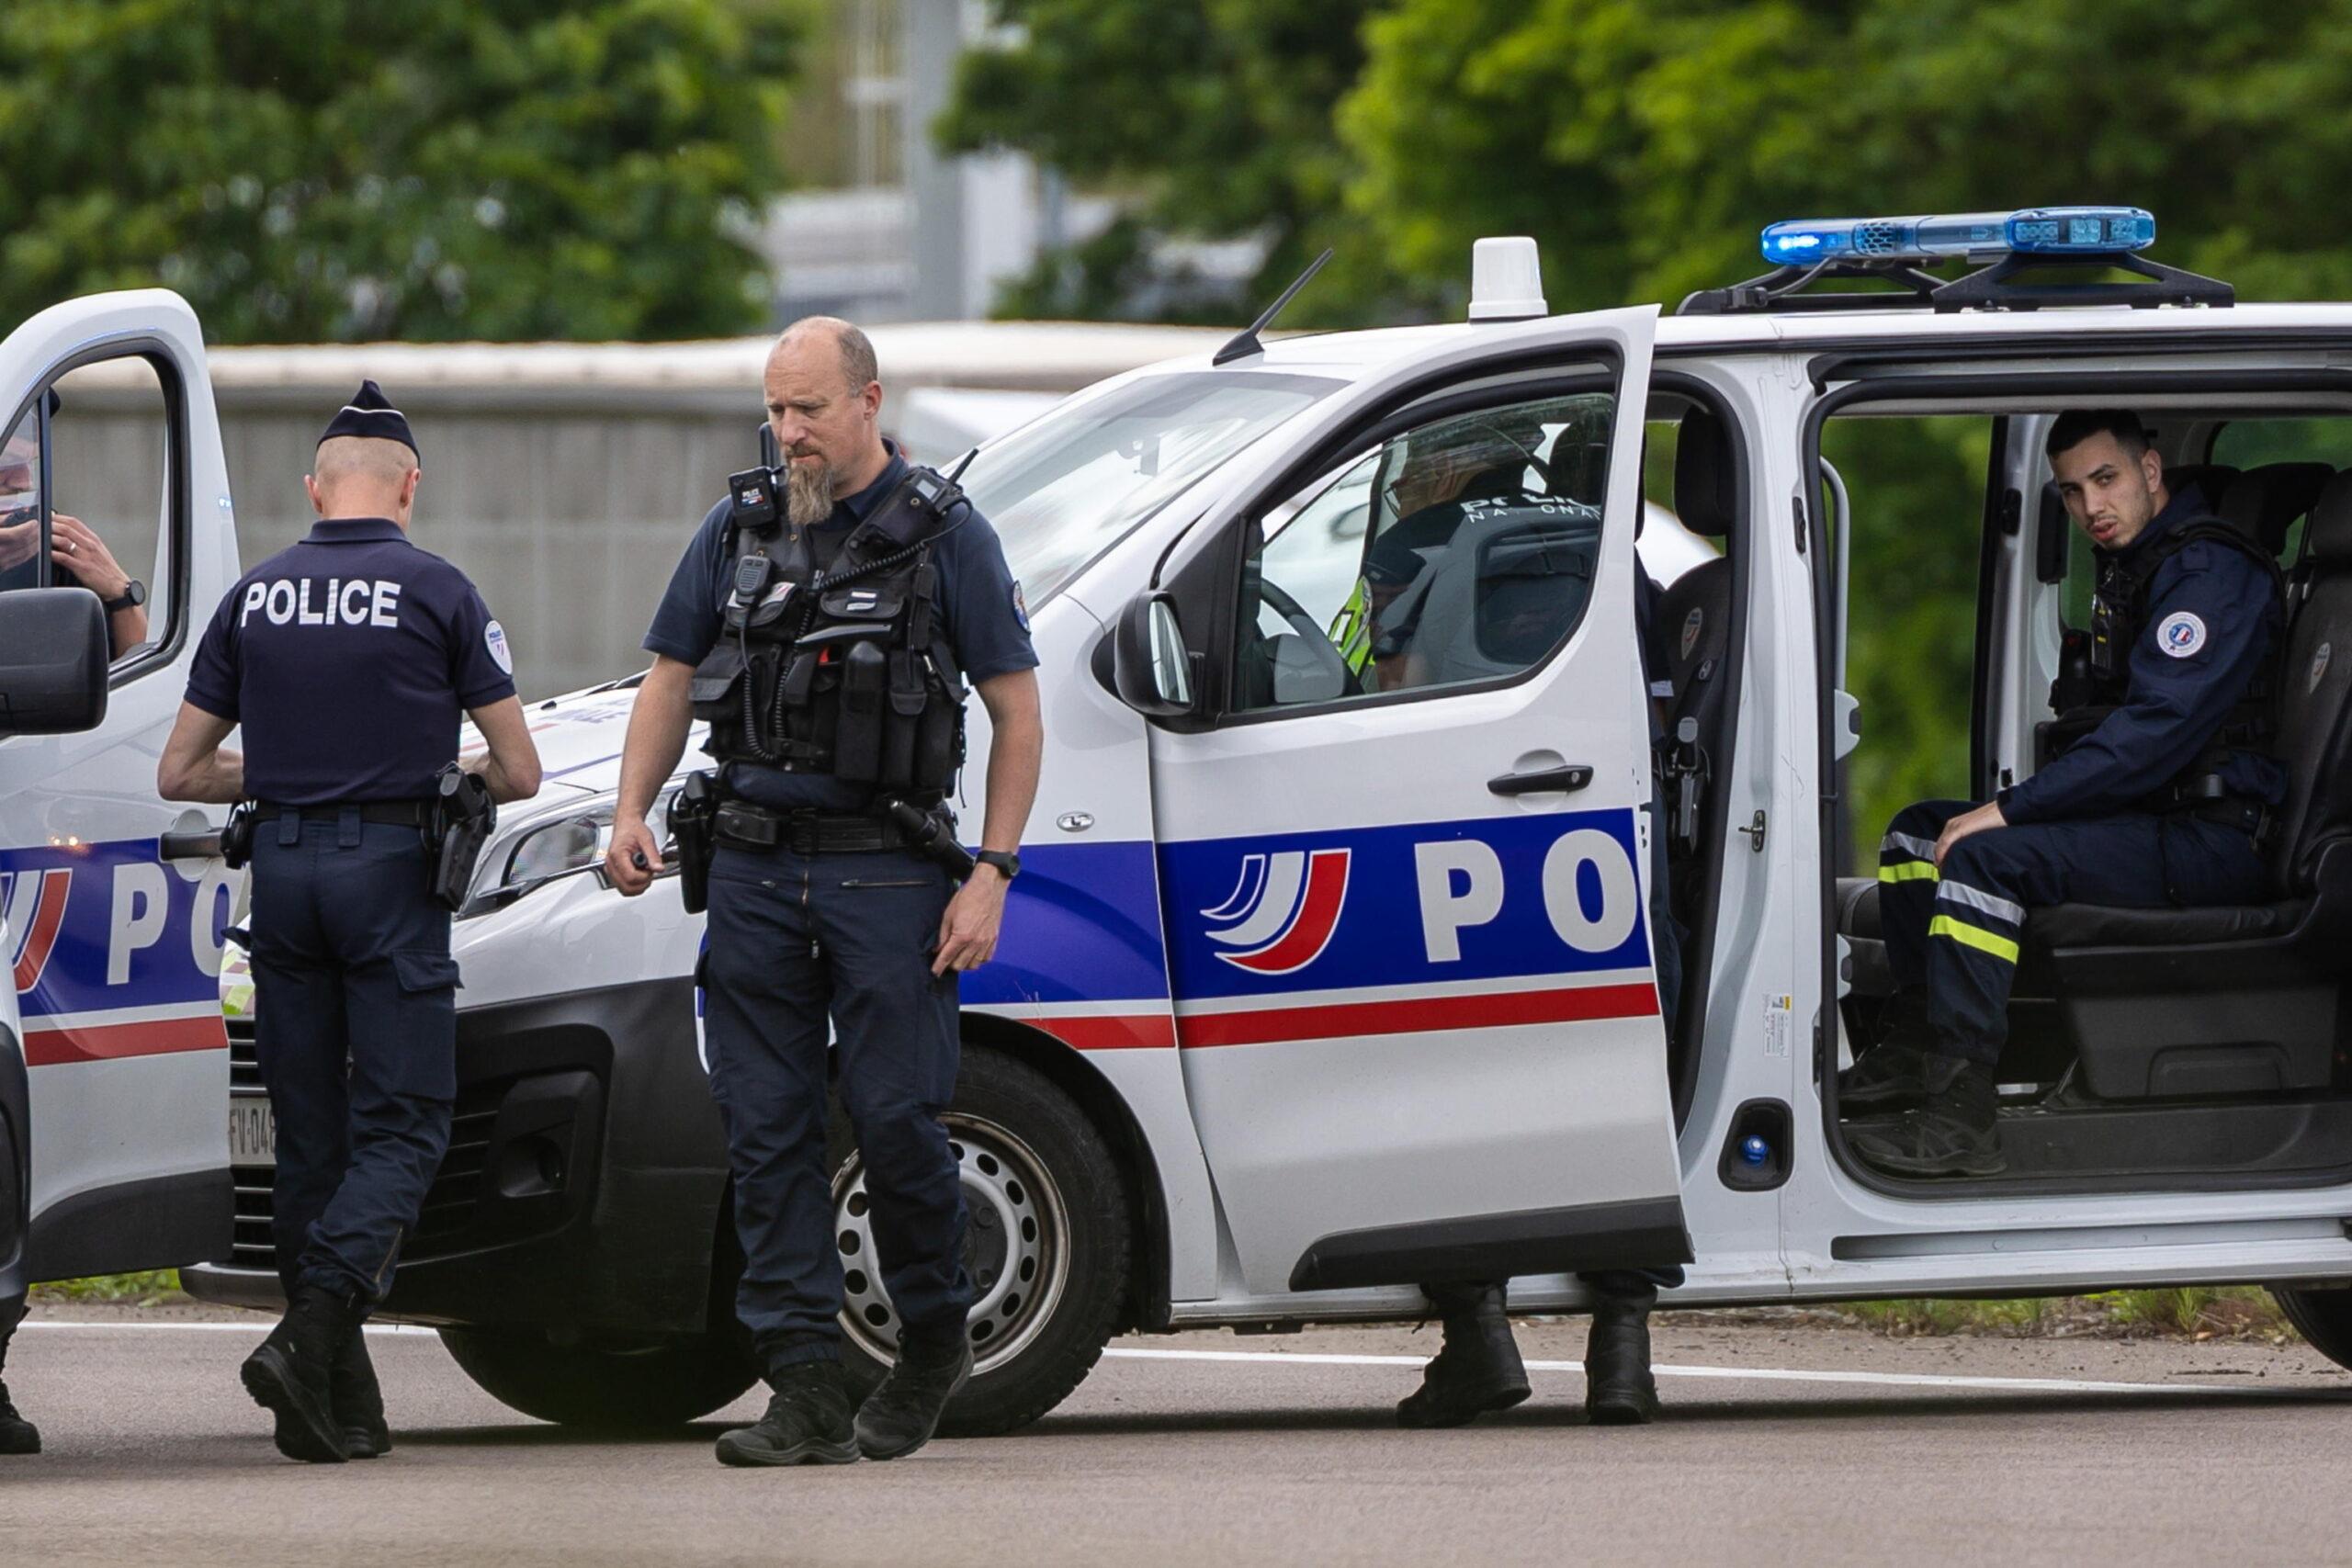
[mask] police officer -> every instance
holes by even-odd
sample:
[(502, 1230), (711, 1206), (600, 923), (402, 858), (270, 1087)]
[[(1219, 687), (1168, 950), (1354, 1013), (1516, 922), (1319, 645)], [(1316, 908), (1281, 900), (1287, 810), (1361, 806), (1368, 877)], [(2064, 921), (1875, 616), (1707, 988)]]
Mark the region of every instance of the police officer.
[[(763, 1419), (718, 1439), (722, 1463), (773, 1465), (899, 1457), (922, 1445), (973, 1363), (965, 1327), (973, 1289), (961, 1262), (966, 1220), (957, 1166), (939, 1115), (953, 1096), (958, 1063), (957, 976), (991, 956), (1041, 761), (1043, 730), (1025, 611), (994, 532), (976, 509), (895, 451), (877, 431), (882, 391), (871, 343), (849, 322), (810, 317), (783, 333), (764, 367), (765, 406), (785, 464), (782, 503), (757, 479), (709, 512), (685, 549), (644, 642), (655, 659), (632, 707), (607, 876), (625, 894), (641, 893), (663, 861), (644, 815), (678, 762), (695, 712), (709, 718), (721, 795), (707, 875), (707, 1039), (710, 1077), (730, 1148), (734, 1213), (746, 1261), (737, 1305), (775, 1394)], [(854, 1415), (839, 1345), (842, 1286), (826, 1156), (828, 1016), (835, 1037), (840, 1092), (865, 1160), (879, 1269), (903, 1325), (897, 1366)], [(910, 846), (904, 821), (876, 813), (884, 796), (928, 808), (950, 788), (959, 761), (965, 681), (977, 689), (993, 727), (979, 863), (961, 886)]]
[(2174, 491), (2137, 416), (2126, 411), (2073, 411), (2055, 421), (2045, 446), (2063, 499), (2099, 558), (2086, 692), (2056, 694), (2059, 737), (2074, 737), (2047, 765), (1987, 803), (1925, 802), (1896, 815), (1882, 845), (1882, 923), (1897, 986), (1883, 1041), (1840, 1076), (1839, 1100), (1847, 1110), (1904, 1110), (1889, 1127), (1855, 1132), (1854, 1149), (1877, 1168), (1907, 1176), (1988, 1175), (2001, 1171), (1995, 1077), (2026, 909), (2064, 901), (2143, 908), (2248, 903), (2262, 897), (2267, 878), (2256, 843), (2286, 790), (2285, 768), (2266, 748), (2283, 617), (2283, 590), (2276, 559), (2256, 540), (2216, 518), (2194, 486)]
[[(512, 655), (504, 633), (463, 572), (407, 539), (420, 469), (409, 424), (370, 380), (326, 427), (307, 487), (319, 518), (308, 536), (241, 578), (210, 620), (197, 649), (186, 700), (158, 769), (166, 798), (252, 804), (253, 954), (259, 1063), (277, 1123), (274, 1233), (288, 1313), (242, 1369), (247, 1391), (276, 1416), (276, 1444), (288, 1457), (319, 1462), (379, 1456), (390, 1444), (360, 1324), (384, 1292), (447, 1144), (455, 1087), (455, 987), (448, 905), (434, 897), (424, 840), (439, 774), (458, 759), (461, 713), (479, 726), (488, 753), (468, 763), (496, 801), (526, 799), (538, 788), (540, 767), (512, 681)], [(242, 722), (243, 755), (220, 749)]]
[[(1406, 596), (1420, 575), (1432, 570), (1475, 504), (1458, 497), (1494, 471), (1521, 469), (1543, 433), (1514, 431), (1491, 415), (1472, 421), (1500, 439), (1482, 448), (1442, 447), (1408, 466), (1395, 488), (1401, 512), (1408, 496), (1425, 502), (1402, 515), (1369, 548), (1355, 600), (1370, 627), (1361, 641), (1381, 690), (1410, 682), (1412, 619)], [(1397, 1405), (1398, 1424), (1408, 1428), (1452, 1427), (1523, 1402), (1532, 1392), (1508, 1318), (1506, 1281), (1426, 1282), (1421, 1289), (1442, 1323), (1442, 1347), (1424, 1370), (1423, 1383)], [(1660, 1291), (1684, 1282), (1681, 1267), (1581, 1272), (1594, 1304), (1585, 1362), (1588, 1416), (1598, 1425), (1645, 1424), (1655, 1417), (1658, 1404), (1650, 1362), (1648, 1320)], [(1651, 927), (1661, 1012), (1668, 1039), (1673, 1039), (1680, 988), (1680, 929), (1669, 908), (1662, 808), (1654, 786), (1652, 803)], [(1635, 623), (1642, 667), (1652, 695), (1671, 695), (1657, 684), (1668, 666), (1654, 624), (1662, 589), (1636, 560)], [(1547, 500), (1513, 486), (1483, 504), (1536, 506)], [(1652, 711), (1653, 747), (1663, 733)]]

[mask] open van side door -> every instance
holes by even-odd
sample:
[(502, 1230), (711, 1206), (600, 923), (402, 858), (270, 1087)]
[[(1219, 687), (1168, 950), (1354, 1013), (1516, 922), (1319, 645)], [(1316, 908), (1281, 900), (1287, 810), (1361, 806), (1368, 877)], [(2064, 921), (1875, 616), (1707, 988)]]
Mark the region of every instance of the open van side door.
[(1687, 1261), (1648, 907), (1649, 731), (1634, 618), (1634, 535), (1655, 310), (1628, 310), (1475, 330), (1448, 351), (1375, 372), (1316, 413), (1317, 425), (1193, 535), (1159, 580), (1200, 678), (1196, 709), (1154, 725), (1151, 763), (1165, 925), (1186, 1087), (1246, 1290), (1251, 1295)]
[(0, 954), (12, 969), (27, 1122), (12, 1154), (27, 1184), (21, 1275), (32, 1280), (183, 1264), (227, 1255), (232, 1216), (225, 1115), (230, 1063), (217, 991), (222, 941), (242, 881), (218, 860), (219, 808), (205, 814), (162, 801), (153, 785), (158, 756), (180, 705), (196, 637), (238, 571), (226, 473), (199, 323), (184, 299), (162, 290), (102, 295), (63, 303), (30, 319), (0, 343), (0, 437), (16, 437), (14, 517), (28, 546), (0, 572), (0, 592), (60, 582), (47, 546), (55, 514), (82, 518), (148, 587), (145, 637), (111, 648), (105, 718), (82, 734), (0, 734)]

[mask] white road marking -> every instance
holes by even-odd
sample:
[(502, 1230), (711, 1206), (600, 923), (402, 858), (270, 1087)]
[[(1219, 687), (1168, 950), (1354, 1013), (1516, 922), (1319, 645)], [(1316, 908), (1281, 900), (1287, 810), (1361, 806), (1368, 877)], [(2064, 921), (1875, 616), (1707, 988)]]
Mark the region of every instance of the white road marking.
[[(1741, 1381), (1770, 1381), (1892, 1386), (2041, 1392), (2164, 1393), (2183, 1392), (2244, 1393), (2309, 1393), (2305, 1390), (2286, 1391), (2270, 1385), (2111, 1381), (1679, 1365), (1660, 1364), (1652, 1366), (1656, 1376)], [(1231, 1351), (1114, 1347), (1105, 1349), (1104, 1357), (1220, 1362), (1421, 1367), (1428, 1358), (1415, 1356)], [(1525, 1364), (1530, 1371), (1582, 1372), (1583, 1363), (1571, 1359), (1530, 1359)]]
[[(1822, 1370), (1656, 1364), (1652, 1371), (1658, 1377), (2016, 1392), (2136, 1393), (2311, 1394), (2312, 1388), (2262, 1384), (2175, 1382), (2138, 1382)], [(1419, 1368), (1427, 1362), (1421, 1356), (1160, 1348), (1112, 1347), (1102, 1352), (1106, 1359), (1217, 1363)], [(258, 1313), (252, 1323), (207, 1321), (107, 1322), (32, 1319), (20, 1325), (25, 1329), (106, 1332), (219, 1332), (256, 1335), (266, 1332), (267, 1317)], [(414, 1325), (368, 1325), (365, 1331), (372, 1336), (433, 1337), (436, 1331)], [(1575, 1359), (1531, 1359), (1525, 1363), (1531, 1371), (1582, 1372), (1584, 1364)]]

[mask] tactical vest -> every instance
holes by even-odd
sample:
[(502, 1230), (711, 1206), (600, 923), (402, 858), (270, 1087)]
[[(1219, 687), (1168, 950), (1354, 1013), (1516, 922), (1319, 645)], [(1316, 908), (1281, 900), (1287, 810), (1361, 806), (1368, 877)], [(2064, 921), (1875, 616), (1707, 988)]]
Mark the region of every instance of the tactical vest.
[(865, 519), (846, 531), (729, 525), (723, 553), (729, 563), (720, 638), (694, 671), (689, 690), (695, 715), (711, 725), (707, 749), (715, 758), (873, 784), (877, 792), (934, 799), (950, 789), (962, 762), (964, 684), (937, 610), (936, 541), (958, 524), (967, 504), (952, 483), (928, 468), (913, 468)]
[[(2052, 694), (2057, 717), (2050, 728), (2052, 754), (2060, 754), (2089, 734), (2128, 698), (2130, 652), (2146, 629), (2148, 590), (2162, 565), (2191, 543), (2207, 540), (2238, 550), (2261, 566), (2282, 606), (2285, 581), (2274, 557), (2245, 532), (2217, 517), (2206, 516), (2185, 521), (2145, 547), (2103, 558), (2094, 592), (2087, 656), (2081, 668), (2062, 674)], [(2225, 795), (2218, 773), (2232, 752), (2271, 754), (2278, 669), (2284, 655), (2283, 636), (2276, 637), (2247, 689), (2198, 756), (2179, 774), (2150, 792), (2167, 794), (2176, 804), (2217, 799)]]

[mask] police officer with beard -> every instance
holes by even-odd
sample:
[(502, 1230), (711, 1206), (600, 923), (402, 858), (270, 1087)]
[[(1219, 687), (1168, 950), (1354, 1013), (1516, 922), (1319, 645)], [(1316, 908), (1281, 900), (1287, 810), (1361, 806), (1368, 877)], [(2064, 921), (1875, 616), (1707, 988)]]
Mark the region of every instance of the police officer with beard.
[[(449, 905), (435, 897), (425, 834), (441, 773), (458, 760), (461, 716), (470, 716), (488, 745), (471, 766), (493, 800), (526, 799), (538, 789), (540, 765), (515, 694), (506, 637), (464, 574), (407, 537), (421, 469), (409, 424), (370, 380), (326, 427), (307, 487), (319, 518), (306, 538), (252, 570), (229, 592), (198, 641), (186, 698), (157, 772), (165, 798), (248, 805), (258, 1059), (277, 1128), (273, 1229), (288, 1313), (241, 1370), (246, 1391), (276, 1417), (276, 1445), (287, 1457), (320, 1463), (383, 1455), (390, 1439), (360, 1325), (385, 1292), (448, 1142), (456, 1082), (454, 963)], [(242, 724), (243, 754), (220, 745)]]
[[(746, 1262), (737, 1303), (774, 1393), (763, 1419), (718, 1439), (722, 1463), (768, 1466), (900, 1457), (925, 1443), (973, 1364), (965, 1325), (974, 1291), (961, 1262), (966, 1218), (957, 1165), (940, 1115), (953, 1096), (958, 1066), (957, 976), (991, 957), (1041, 764), (1043, 728), (1025, 612), (993, 529), (936, 474), (910, 466), (878, 433), (882, 389), (870, 341), (847, 321), (809, 317), (780, 336), (763, 372), (767, 412), (786, 465), (782, 517), (773, 516), (773, 489), (756, 479), (710, 512), (687, 547), (644, 642), (655, 658), (633, 705), (606, 876), (625, 895), (641, 894), (663, 862), (646, 814), (678, 762), (694, 716), (709, 718), (718, 804), (707, 874), (708, 951), (704, 974), (710, 1078), (729, 1143), (735, 1216)], [(829, 1018), (842, 1097), (865, 1161), (879, 1269), (903, 1325), (896, 1367), (854, 1412), (839, 1348), (843, 1285), (826, 1158)], [(878, 805), (935, 809), (962, 761), (961, 706), (967, 680), (989, 712), (992, 731), (979, 861), (959, 888)]]

